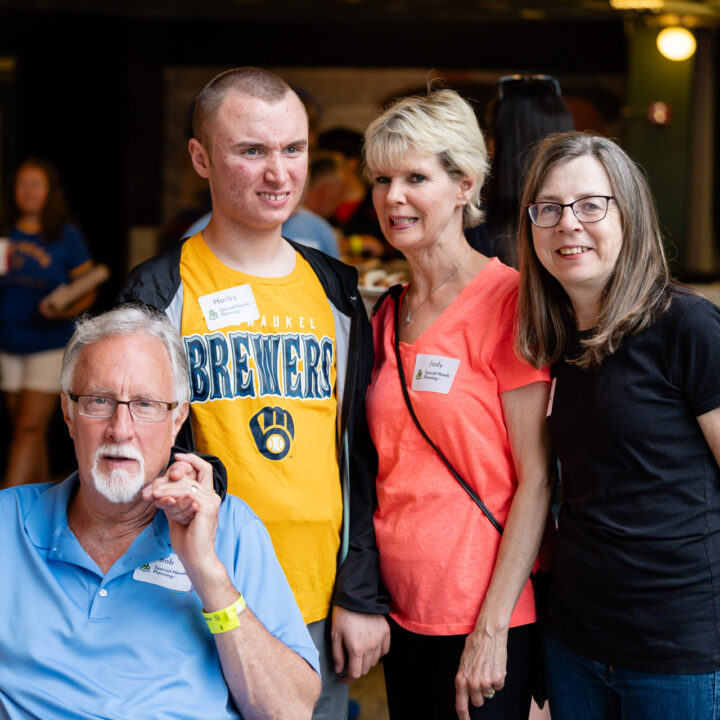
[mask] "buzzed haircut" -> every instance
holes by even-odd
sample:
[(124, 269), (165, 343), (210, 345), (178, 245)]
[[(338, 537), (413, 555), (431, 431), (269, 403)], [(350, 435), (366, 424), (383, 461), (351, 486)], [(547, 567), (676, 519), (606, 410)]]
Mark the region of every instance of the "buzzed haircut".
[(197, 96), (195, 101), (192, 119), (192, 133), (206, 148), (206, 133), (208, 121), (217, 111), (224, 97), (231, 92), (257, 98), (269, 103), (277, 102), (283, 99), (292, 89), (285, 81), (273, 72), (260, 68), (248, 66), (226, 70), (212, 79)]

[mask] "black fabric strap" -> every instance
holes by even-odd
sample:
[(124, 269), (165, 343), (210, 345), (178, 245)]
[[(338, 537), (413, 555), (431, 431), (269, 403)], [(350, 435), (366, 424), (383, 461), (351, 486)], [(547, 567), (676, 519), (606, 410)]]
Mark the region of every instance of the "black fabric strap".
[(482, 511), (501, 536), (503, 533), (503, 528), (475, 491), (454, 468), (442, 452), (429, 437), (420, 423), (415, 413), (409, 396), (399, 348), (399, 321), (402, 286), (398, 285), (390, 289), (389, 293), (394, 299), (394, 347), (400, 382), (404, 398), (411, 417), (422, 436), (437, 454), (457, 481)]

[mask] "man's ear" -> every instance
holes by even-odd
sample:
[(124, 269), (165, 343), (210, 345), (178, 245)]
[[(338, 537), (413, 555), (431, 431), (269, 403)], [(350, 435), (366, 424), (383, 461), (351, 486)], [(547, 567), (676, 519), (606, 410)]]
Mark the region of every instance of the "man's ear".
[(180, 430), (188, 415), (189, 409), (189, 402), (184, 402), (180, 407), (177, 413), (177, 417), (173, 421), (173, 445)]
[(69, 430), (70, 437), (74, 439), (73, 430), (73, 412), (71, 409), (71, 401), (65, 392), (61, 392), (60, 396), (61, 402), (61, 407), (64, 420)]
[(188, 143), (188, 150), (195, 170), (202, 178), (209, 178), (209, 167), (210, 165), (209, 154), (200, 141), (195, 138), (191, 138)]

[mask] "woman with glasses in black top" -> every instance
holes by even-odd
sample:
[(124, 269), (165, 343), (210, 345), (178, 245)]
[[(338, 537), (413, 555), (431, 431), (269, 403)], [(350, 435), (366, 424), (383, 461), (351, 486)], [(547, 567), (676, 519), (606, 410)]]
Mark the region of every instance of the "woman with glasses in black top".
[(544, 623), (549, 702), (553, 720), (656, 720), (660, 718), (711, 720), (720, 714), (720, 308), (670, 281), (654, 203), (643, 173), (614, 141), (584, 133), (566, 133), (550, 136), (539, 145), (527, 174), (519, 230), (521, 278), (518, 345), (521, 355), (537, 366), (551, 364), (552, 387), (547, 414), (551, 443), (561, 465), (563, 495), (555, 541), (551, 590)]

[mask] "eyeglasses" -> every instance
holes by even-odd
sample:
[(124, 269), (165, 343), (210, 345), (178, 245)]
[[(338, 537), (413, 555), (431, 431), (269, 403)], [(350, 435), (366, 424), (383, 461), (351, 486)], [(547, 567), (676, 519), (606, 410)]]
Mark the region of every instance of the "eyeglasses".
[(554, 76), (542, 74), (530, 75), (525, 75), (515, 74), (501, 77), (498, 81), (498, 97), (501, 101), (507, 92), (514, 87), (516, 88), (521, 85), (534, 83), (545, 84), (551, 86), (557, 95), (561, 97), (561, 90), (559, 82)]
[(539, 202), (526, 205), (530, 219), (537, 228), (552, 228), (559, 224), (565, 208), (570, 207), (577, 220), (583, 223), (592, 223), (602, 221), (606, 216), (610, 200), (615, 200), (614, 196), (587, 196), (567, 204), (563, 204), (552, 202)]
[(112, 417), (119, 405), (127, 405), (133, 420), (141, 422), (156, 423), (165, 421), (169, 410), (177, 408), (178, 402), (171, 403), (160, 401), (141, 399), (123, 401), (104, 396), (84, 395), (76, 395), (68, 392), (69, 399), (78, 404), (79, 415), (96, 418), (107, 418)]

